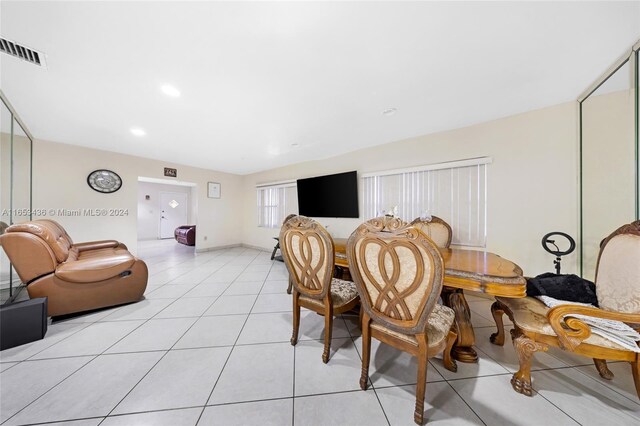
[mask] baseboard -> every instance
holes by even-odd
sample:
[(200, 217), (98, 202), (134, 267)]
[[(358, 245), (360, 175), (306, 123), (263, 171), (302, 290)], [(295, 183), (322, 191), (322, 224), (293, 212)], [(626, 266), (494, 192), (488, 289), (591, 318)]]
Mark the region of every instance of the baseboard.
[(240, 247), (243, 246), (240, 244), (229, 244), (231, 245), (226, 245), (210, 247), (206, 248), (196, 248), (195, 252), (198, 253), (213, 251), (224, 249)]
[(273, 249), (273, 247), (269, 248), (261, 247), (247, 244), (241, 243), (240, 246), (251, 249), (267, 252), (271, 252)]

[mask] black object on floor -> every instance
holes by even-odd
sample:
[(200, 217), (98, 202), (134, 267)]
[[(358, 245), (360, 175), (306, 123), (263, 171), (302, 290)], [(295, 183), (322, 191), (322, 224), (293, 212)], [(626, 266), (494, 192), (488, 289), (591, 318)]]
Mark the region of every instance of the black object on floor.
[(0, 306), (0, 351), (41, 339), (45, 336), (47, 329), (47, 298), (45, 297)]

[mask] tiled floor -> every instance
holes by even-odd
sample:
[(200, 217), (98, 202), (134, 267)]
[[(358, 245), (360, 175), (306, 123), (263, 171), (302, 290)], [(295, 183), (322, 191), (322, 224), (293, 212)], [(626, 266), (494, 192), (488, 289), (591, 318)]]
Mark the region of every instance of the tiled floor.
[[(151, 273), (145, 301), (53, 322), (42, 341), (0, 352), (0, 421), (2, 425), (49, 424), (76, 426), (154, 425), (358, 425), (413, 424), (416, 359), (374, 341), (370, 372), (372, 385), (367, 392), (359, 390), (361, 344), (355, 316), (338, 317), (334, 324), (331, 361), (326, 365), (321, 362), (323, 319), (314, 313), (303, 311), (300, 340), (295, 348), (290, 345), (291, 323), (291, 299), (285, 292), (287, 282), (284, 264), (269, 261), (270, 253), (238, 248), (194, 254), (192, 249), (169, 242), (142, 243), (138, 255), (147, 261)], [(509, 383), (511, 373), (517, 369), (517, 359), (509, 341), (503, 348), (489, 344), (488, 337), (493, 331), (489, 300), (469, 296), (480, 359), (478, 364), (459, 364), (458, 373), (448, 372), (437, 358), (430, 361), (425, 409), (429, 424), (499, 424), (562, 425), (640, 424), (640, 410), (628, 364), (612, 363), (610, 368), (617, 375), (613, 381), (600, 380), (589, 359), (573, 356), (554, 349), (536, 356), (533, 375), (535, 393), (532, 398), (514, 393)]]

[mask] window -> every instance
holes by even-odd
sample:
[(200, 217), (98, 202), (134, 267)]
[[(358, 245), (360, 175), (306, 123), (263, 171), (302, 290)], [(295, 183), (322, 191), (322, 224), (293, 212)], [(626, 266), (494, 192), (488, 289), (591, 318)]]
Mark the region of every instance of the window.
[(297, 196), (297, 190), (295, 182), (286, 182), (286, 183), (263, 185), (257, 186), (257, 203), (258, 227), (279, 228), (288, 214), (297, 214), (298, 209)]
[(363, 174), (363, 199), (365, 220), (378, 216), (392, 213), (397, 205), (397, 216), (409, 221), (422, 216), (435, 215), (448, 222), (453, 229), (452, 244), (470, 246), (484, 247), (486, 243), (486, 167), (492, 160), (487, 157), (432, 165), (414, 168)]

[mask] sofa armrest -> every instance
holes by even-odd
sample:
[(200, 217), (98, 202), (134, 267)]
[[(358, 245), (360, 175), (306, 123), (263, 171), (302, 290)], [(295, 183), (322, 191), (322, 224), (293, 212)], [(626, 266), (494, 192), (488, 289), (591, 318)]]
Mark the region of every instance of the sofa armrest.
[(82, 283), (102, 281), (116, 276), (128, 270), (132, 267), (136, 260), (130, 253), (123, 250), (113, 254), (66, 262), (59, 265), (55, 271), (55, 275), (62, 280), (70, 282)]
[(116, 248), (121, 244), (117, 241), (113, 240), (102, 240), (100, 241), (95, 241), (79, 243), (73, 245), (72, 247), (77, 248), (78, 252), (81, 252), (89, 250), (94, 250), (108, 248)]

